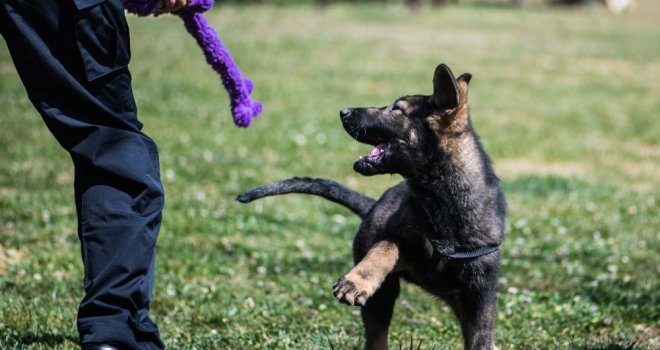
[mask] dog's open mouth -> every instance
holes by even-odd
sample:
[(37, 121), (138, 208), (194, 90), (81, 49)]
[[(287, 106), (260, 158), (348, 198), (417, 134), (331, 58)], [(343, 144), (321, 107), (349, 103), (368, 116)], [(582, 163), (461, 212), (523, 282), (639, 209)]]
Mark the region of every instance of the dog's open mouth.
[(382, 172), (383, 166), (383, 160), (388, 150), (388, 145), (385, 143), (377, 143), (368, 155), (364, 156), (360, 156), (358, 160), (354, 164), (354, 170), (364, 175), (371, 175)]
[(395, 131), (381, 125), (381, 122), (377, 118), (354, 117), (358, 119), (351, 119), (343, 118), (342, 122), (346, 131), (358, 142), (370, 145), (373, 147), (369, 154), (361, 156), (354, 164), (353, 168), (357, 172), (363, 175), (371, 175), (387, 173), (388, 160), (392, 152), (391, 146), (396, 139), (396, 135)]
[(360, 156), (360, 159), (365, 159), (371, 161), (377, 161), (381, 159), (385, 153), (386, 147), (387, 149), (387, 144), (383, 143), (376, 145), (372, 150), (369, 155), (365, 156)]

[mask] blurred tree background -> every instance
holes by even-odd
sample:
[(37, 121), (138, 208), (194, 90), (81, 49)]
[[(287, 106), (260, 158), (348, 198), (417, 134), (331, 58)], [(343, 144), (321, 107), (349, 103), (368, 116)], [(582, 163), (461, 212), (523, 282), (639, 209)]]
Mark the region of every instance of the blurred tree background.
[(619, 12), (635, 7), (635, 0), (216, 0), (216, 3), (223, 4), (262, 4), (266, 3), (273, 4), (289, 5), (302, 4), (311, 4), (315, 3), (324, 6), (334, 3), (382, 3), (389, 4), (404, 3), (411, 8), (417, 10), (426, 3), (435, 6), (441, 6), (450, 4), (469, 3), (475, 4), (504, 5), (522, 6), (532, 4), (561, 5), (603, 5), (613, 12)]

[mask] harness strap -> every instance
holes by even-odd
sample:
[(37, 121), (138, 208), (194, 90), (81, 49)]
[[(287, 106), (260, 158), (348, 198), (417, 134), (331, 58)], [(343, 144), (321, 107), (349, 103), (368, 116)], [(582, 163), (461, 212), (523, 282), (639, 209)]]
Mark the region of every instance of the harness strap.
[[(495, 245), (482, 247), (476, 249), (471, 251), (464, 252), (460, 252), (446, 253), (443, 248), (440, 241), (436, 240), (430, 240), (434, 247), (436, 252), (440, 255), (440, 257), (448, 260), (453, 259), (466, 259), (472, 259), (490, 254), (498, 250), (501, 243), (501, 241)], [(433, 219), (433, 217), (425, 206), (421, 204), (421, 206), (429, 221), (432, 227), (435, 232), (440, 232)], [(409, 193), (416, 199), (418, 199), (413, 190)]]
[(461, 252), (447, 253), (442, 250), (442, 248), (437, 240), (431, 240), (432, 244), (434, 245), (435, 251), (445, 258), (450, 259), (472, 259), (490, 254), (498, 250), (499, 249), (499, 245), (481, 247), (471, 251)]

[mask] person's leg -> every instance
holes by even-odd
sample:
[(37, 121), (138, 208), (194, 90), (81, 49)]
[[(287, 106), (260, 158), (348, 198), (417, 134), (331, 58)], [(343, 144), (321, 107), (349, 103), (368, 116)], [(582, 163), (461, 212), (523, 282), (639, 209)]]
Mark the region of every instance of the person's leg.
[(30, 99), (59, 143), (71, 154), (75, 168), (75, 195), (83, 262), (85, 267), (84, 286), (86, 294), (80, 305), (78, 321), (81, 343), (98, 342), (129, 349), (158, 349), (164, 347), (155, 324), (148, 318), (153, 282), (156, 240), (159, 228), (164, 198), (159, 172), (158, 155), (154, 142), (142, 132), (131, 88), (131, 77), (127, 67), (129, 57), (128, 32), (120, 0), (108, 0), (86, 8), (77, 9), (72, 0), (0, 0), (0, 33), (5, 40)]

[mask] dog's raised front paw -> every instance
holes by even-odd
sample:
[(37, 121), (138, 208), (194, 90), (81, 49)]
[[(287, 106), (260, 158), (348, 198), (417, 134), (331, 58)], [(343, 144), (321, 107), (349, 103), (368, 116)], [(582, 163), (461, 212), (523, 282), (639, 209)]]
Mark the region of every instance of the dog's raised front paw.
[(342, 303), (353, 306), (364, 306), (368, 298), (369, 298), (374, 294), (369, 285), (368, 281), (355, 275), (348, 274), (338, 280), (333, 287), (333, 295)]

